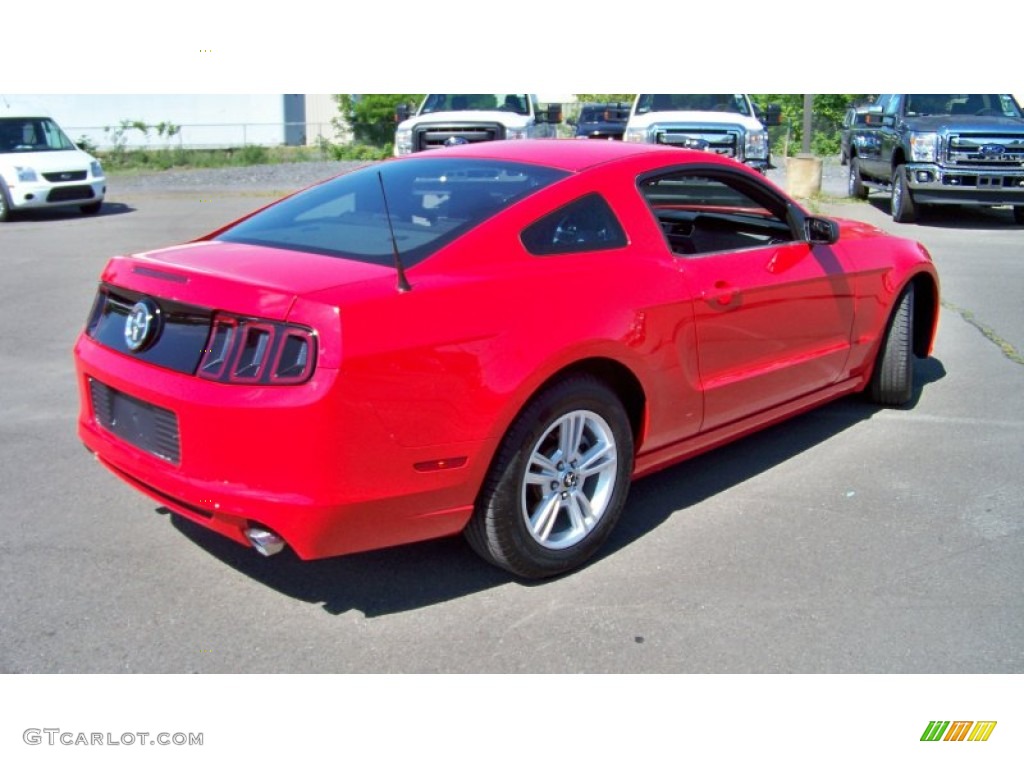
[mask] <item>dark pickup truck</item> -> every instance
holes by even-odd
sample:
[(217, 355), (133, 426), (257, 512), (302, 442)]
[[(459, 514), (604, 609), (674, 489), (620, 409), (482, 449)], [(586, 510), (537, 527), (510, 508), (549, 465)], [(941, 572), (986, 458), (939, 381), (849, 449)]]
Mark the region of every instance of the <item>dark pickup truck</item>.
[(865, 200), (871, 188), (891, 191), (891, 214), (895, 222), (913, 222), (924, 207), (935, 205), (957, 205), (1012, 206), (1015, 222), (1024, 224), (1024, 120), (1020, 107), (1011, 95), (942, 94), (900, 95), (880, 95), (868, 111), (881, 119), (876, 127), (861, 128), (858, 132), (871, 138), (851, 147), (848, 188), (850, 196)]
[(622, 103), (584, 103), (581, 109), (579, 119), (568, 121), (575, 126), (575, 138), (622, 140), (630, 110), (630, 104)]

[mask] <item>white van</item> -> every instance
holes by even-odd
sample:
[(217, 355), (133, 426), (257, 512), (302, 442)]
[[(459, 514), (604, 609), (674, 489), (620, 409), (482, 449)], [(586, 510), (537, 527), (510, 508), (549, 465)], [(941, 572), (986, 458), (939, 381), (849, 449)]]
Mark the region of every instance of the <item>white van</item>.
[(0, 222), (6, 221), (13, 212), (21, 210), (76, 206), (85, 214), (95, 214), (100, 210), (106, 191), (106, 178), (100, 162), (79, 148), (67, 137), (54, 120), (46, 116), (0, 109)]

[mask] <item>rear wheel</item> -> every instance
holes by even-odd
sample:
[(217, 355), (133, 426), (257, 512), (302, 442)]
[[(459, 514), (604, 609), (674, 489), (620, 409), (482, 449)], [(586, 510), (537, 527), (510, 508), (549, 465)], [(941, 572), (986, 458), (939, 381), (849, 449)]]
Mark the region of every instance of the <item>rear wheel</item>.
[(1024, 206), (1017, 206), (1013, 208), (1013, 214), (1015, 223), (1020, 224), (1024, 224)]
[(543, 391), (523, 411), (506, 434), (483, 487), (475, 511), (464, 533), (475, 551), (490, 562), (524, 578), (545, 578), (576, 568), (588, 560), (605, 541), (621, 513), (627, 495), (633, 467), (633, 435), (628, 417), (616, 394), (595, 377), (585, 375), (568, 378)]
[(870, 399), (876, 403), (888, 406), (898, 406), (906, 404), (912, 398), (913, 386), (913, 327), (914, 291), (912, 283), (902, 293), (891, 316), (876, 359), (869, 390)]
[(892, 183), (891, 212), (893, 220), (898, 223), (914, 223), (917, 213), (910, 189), (907, 184), (905, 166), (899, 165), (893, 174)]
[(848, 196), (852, 198), (863, 200), (868, 198), (868, 189), (864, 186), (860, 171), (858, 158), (855, 156), (850, 159), (849, 165), (848, 186)]

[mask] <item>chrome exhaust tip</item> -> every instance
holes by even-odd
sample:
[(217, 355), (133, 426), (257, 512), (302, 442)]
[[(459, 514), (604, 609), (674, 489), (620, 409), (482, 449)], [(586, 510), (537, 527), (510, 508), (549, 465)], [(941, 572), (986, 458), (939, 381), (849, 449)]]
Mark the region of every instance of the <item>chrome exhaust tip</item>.
[(249, 528), (244, 532), (254, 549), (262, 555), (268, 557), (277, 554), (284, 548), (285, 544), (284, 540), (277, 535), (269, 531), (259, 528)]

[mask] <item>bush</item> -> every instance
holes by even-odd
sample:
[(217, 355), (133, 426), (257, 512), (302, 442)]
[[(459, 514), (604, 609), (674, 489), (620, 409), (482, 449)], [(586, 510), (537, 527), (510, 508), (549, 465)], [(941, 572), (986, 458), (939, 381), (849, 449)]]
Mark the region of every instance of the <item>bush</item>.
[(268, 155), (267, 148), (259, 145), (246, 145), (236, 152), (232, 157), (232, 165), (257, 165), (266, 163)]
[(385, 159), (391, 156), (393, 151), (392, 144), (387, 144), (381, 147), (365, 144), (354, 143), (350, 144), (330, 145), (329, 152), (332, 159), (339, 160), (360, 161), (364, 160), (368, 161)]

